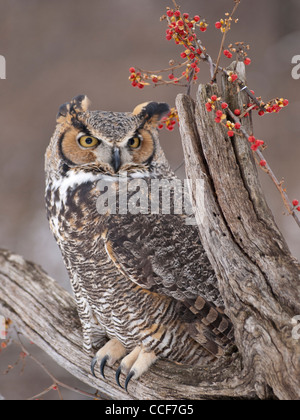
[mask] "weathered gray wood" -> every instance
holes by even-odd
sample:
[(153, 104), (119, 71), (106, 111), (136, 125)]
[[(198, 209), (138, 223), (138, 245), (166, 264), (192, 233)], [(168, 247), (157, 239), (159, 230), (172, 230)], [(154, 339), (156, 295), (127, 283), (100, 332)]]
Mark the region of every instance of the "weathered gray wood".
[(243, 362), (244, 369), (248, 372), (247, 378), (252, 377), (251, 382), (260, 398), (265, 398), (271, 388), (279, 399), (300, 399), (300, 342), (292, 337), (292, 317), (300, 313), (300, 266), (290, 253), (287, 246), (274, 221), (272, 214), (265, 201), (257, 176), (254, 160), (248, 144), (243, 138), (228, 139), (225, 128), (214, 122), (214, 113), (208, 113), (205, 107), (208, 98), (215, 94), (221, 96), (229, 102), (238, 92), (231, 93), (227, 90), (221, 95), (216, 85), (199, 86), (196, 105), (188, 96), (179, 95), (177, 101), (187, 174), (192, 181), (191, 185), (195, 187), (197, 178), (204, 181), (205, 201), (197, 200), (197, 190), (192, 188), (191, 194), (196, 210), (196, 217), (202, 241), (219, 279), (220, 288), (226, 304), (227, 312), (234, 324), (236, 340)]
[[(53, 280), (39, 267), (17, 255), (4, 250), (0, 250), (0, 314), (12, 320), (19, 330), (54, 359), (59, 364), (76, 377), (89, 385), (98, 389), (101, 394), (112, 399), (135, 399), (139, 400), (158, 399), (195, 399), (218, 398), (255, 398), (255, 393), (248, 372), (243, 371), (239, 357), (225, 357), (209, 367), (195, 370), (192, 366), (183, 366), (165, 361), (161, 361), (154, 365), (149, 372), (138, 381), (133, 381), (129, 386), (128, 393), (118, 387), (115, 381), (115, 372), (117, 367), (111, 368), (107, 367), (105, 373), (108, 380), (96, 379), (91, 375), (89, 368), (91, 360), (82, 349), (82, 342), (80, 322), (77, 314), (75, 302), (72, 297)], [(236, 370), (240, 372), (239, 377), (235, 375)]]

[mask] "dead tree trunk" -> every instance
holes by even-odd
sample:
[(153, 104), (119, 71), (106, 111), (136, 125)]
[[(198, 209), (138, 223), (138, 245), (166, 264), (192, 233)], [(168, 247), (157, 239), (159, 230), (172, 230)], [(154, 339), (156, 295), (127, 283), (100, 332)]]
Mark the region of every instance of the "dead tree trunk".
[[(177, 99), (177, 108), (179, 113), (181, 134), (185, 156), (187, 175), (192, 181), (191, 195), (196, 212), (196, 217), (202, 241), (219, 279), (219, 286), (227, 308), (227, 312), (235, 327), (235, 340), (242, 358), (243, 374), (251, 384), (260, 398), (265, 398), (271, 389), (279, 399), (300, 399), (300, 341), (294, 338), (292, 332), (293, 327), (292, 318), (300, 313), (300, 265), (291, 254), (285, 241), (276, 225), (272, 214), (265, 200), (258, 178), (257, 168), (249, 144), (244, 138), (236, 136), (233, 140), (229, 140), (226, 129), (215, 122), (215, 114), (207, 112), (205, 104), (212, 95), (222, 96), (232, 109), (241, 108), (242, 103), (248, 102), (243, 92), (239, 92), (224, 80), (221, 93), (216, 85), (199, 86), (196, 104), (188, 96), (180, 95)], [(201, 180), (204, 184), (204, 200), (197, 200), (196, 180)]]
[[(243, 138), (228, 139), (223, 128), (215, 123), (213, 115), (206, 112), (205, 104), (210, 96), (215, 93), (219, 94), (217, 86), (199, 86), (196, 103), (189, 97), (179, 94), (177, 101), (187, 172), (191, 180), (204, 180), (204, 201), (197, 199), (197, 190), (192, 187), (191, 194), (202, 241), (219, 279), (219, 285), (230, 317), (235, 327), (235, 337), (239, 352), (225, 357), (210, 365), (196, 369), (192, 366), (183, 366), (164, 361), (157, 363), (138, 381), (131, 381), (128, 394), (116, 385), (115, 368), (106, 370), (107, 381), (94, 378), (89, 371), (90, 359), (83, 351), (80, 324), (73, 298), (37, 266), (7, 251), (0, 250), (0, 314), (12, 319), (19, 330), (73, 375), (100, 391), (106, 397), (116, 399), (178, 399), (265, 398), (274, 394), (280, 399), (300, 399), (300, 341), (292, 337), (292, 318), (300, 313), (300, 265), (292, 256), (274, 221), (272, 214), (265, 201), (257, 176), (257, 171), (251, 150)], [(238, 93), (224, 83), (222, 97), (235, 109), (244, 100), (243, 93)]]

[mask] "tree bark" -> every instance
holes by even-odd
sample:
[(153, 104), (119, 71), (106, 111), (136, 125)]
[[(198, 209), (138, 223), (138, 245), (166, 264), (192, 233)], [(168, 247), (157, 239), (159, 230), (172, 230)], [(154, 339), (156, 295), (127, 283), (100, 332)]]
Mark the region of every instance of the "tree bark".
[[(237, 136), (231, 141), (227, 135), (227, 130), (220, 124), (216, 124), (214, 112), (208, 113), (204, 104), (214, 94), (226, 100), (233, 109), (238, 108), (245, 99), (242, 92), (234, 91), (233, 84), (224, 82), (221, 95), (216, 85), (200, 85), (196, 103), (189, 97), (180, 94), (177, 99), (177, 108), (179, 113), (181, 134), (185, 156), (187, 176), (191, 181), (191, 195), (203, 244), (218, 277), (220, 290), (225, 302), (227, 313), (235, 326), (235, 337), (243, 365), (243, 372), (260, 398), (266, 398), (271, 390), (280, 399), (300, 399), (300, 341), (294, 338), (292, 333), (293, 327), (292, 318), (300, 313), (300, 265), (291, 254), (285, 241), (276, 225), (272, 214), (265, 200), (258, 178), (257, 168), (247, 140)], [(202, 180), (204, 187), (204, 200), (197, 200), (196, 180)]]

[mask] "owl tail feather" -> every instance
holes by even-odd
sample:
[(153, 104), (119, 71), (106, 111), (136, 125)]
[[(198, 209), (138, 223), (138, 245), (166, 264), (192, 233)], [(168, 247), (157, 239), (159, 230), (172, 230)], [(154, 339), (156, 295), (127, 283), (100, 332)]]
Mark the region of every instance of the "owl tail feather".
[(197, 299), (183, 301), (184, 305), (181, 309), (182, 316), (185, 321), (187, 329), (191, 337), (200, 344), (208, 351), (217, 357), (219, 357), (224, 354), (225, 349), (230, 345), (234, 345), (234, 331), (233, 326), (229, 318), (224, 313), (222, 309), (217, 307), (212, 303), (199, 296)]

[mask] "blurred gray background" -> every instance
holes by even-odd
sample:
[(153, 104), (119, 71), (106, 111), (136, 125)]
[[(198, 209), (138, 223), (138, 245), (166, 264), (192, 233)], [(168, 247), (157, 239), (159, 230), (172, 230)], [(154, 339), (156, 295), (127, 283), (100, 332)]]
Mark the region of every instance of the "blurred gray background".
[[(130, 66), (153, 70), (167, 67), (170, 59), (178, 59), (181, 49), (165, 39), (165, 24), (158, 20), (168, 6), (172, 6), (171, 0), (0, 0), (0, 55), (5, 56), (7, 64), (7, 80), (0, 80), (0, 145), (0, 227), (1, 247), (10, 249), (43, 266), (45, 270), (65, 287), (69, 289), (69, 282), (56, 245), (49, 230), (44, 208), (44, 153), (55, 126), (55, 117), (59, 106), (80, 93), (88, 94), (94, 109), (121, 111), (131, 111), (138, 104), (149, 100), (164, 101), (173, 106), (177, 94), (183, 90), (179, 87), (146, 88), (142, 91), (132, 88), (128, 80)], [(233, 26), (227, 42), (244, 41), (251, 45), (252, 64), (248, 69), (248, 85), (266, 100), (278, 97), (289, 98), (290, 106), (279, 114), (255, 118), (255, 134), (269, 145), (265, 153), (278, 178), (284, 177), (289, 197), (300, 199), (299, 167), (300, 149), (300, 81), (292, 78), (292, 57), (300, 54), (300, 0), (242, 0), (236, 16), (241, 20)], [(234, 0), (178, 0), (183, 12), (202, 15), (212, 26), (201, 37), (210, 54), (216, 59), (222, 34), (214, 28), (214, 23), (232, 9)], [(269, 204), (293, 254), (300, 259), (300, 232), (293, 219), (283, 214), (285, 210), (279, 193), (263, 172), (261, 178)], [(37, 385), (40, 373), (32, 370), (21, 381), (18, 372), (0, 378), (0, 394), (7, 398), (25, 398), (36, 393), (30, 386), (41, 389), (42, 385)], [(173, 168), (179, 165), (183, 158), (179, 132), (165, 132), (161, 135), (164, 148)], [(0, 373), (15, 360), (13, 354), (17, 349), (13, 348), (0, 356)], [(202, 63), (199, 82), (206, 83), (209, 79), (207, 65)], [(223, 65), (229, 64), (229, 60), (224, 58)]]

